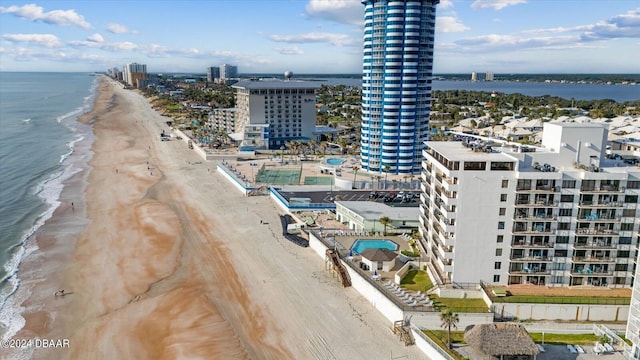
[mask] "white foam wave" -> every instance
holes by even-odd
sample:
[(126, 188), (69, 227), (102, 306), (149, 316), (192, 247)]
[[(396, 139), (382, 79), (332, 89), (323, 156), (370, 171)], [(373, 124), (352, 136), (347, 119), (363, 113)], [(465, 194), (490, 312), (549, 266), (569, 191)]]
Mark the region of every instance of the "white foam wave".
[(29, 123), (31, 120), (31, 118), (26, 118), (28, 119), (23, 119), (22, 122), (27, 123)]
[[(63, 183), (82, 170), (70, 163), (60, 171), (53, 173), (45, 180), (36, 186), (35, 192), (47, 206), (46, 210), (37, 218), (33, 226), (25, 232), (9, 261), (4, 266), (6, 274), (0, 281), (0, 320), (0, 335), (2, 340), (11, 339), (25, 324), (25, 320), (21, 314), (24, 309), (20, 305), (30, 296), (30, 289), (26, 289), (21, 285), (18, 276), (19, 265), (24, 258), (38, 249), (37, 242), (29, 241), (33, 235), (53, 214), (60, 205), (59, 199), (64, 187)], [(89, 89), (90, 95), (84, 98), (84, 105), (68, 113), (57, 118), (58, 123), (87, 111), (92, 107), (97, 91), (97, 78)], [(85, 139), (86, 131), (90, 131), (90, 128), (86, 128), (74, 126), (74, 122), (69, 122), (68, 127), (78, 135), (67, 144), (71, 150), (67, 153), (62, 155), (60, 161), (61, 165), (72, 154), (76, 143)]]

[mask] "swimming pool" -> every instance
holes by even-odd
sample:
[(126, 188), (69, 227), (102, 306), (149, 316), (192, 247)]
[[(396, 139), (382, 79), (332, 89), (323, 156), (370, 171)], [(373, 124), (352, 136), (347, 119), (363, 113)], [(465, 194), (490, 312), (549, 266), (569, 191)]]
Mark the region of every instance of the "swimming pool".
[(357, 239), (352, 245), (351, 249), (354, 253), (359, 254), (365, 250), (370, 248), (385, 249), (394, 251), (398, 250), (399, 245), (390, 240), (385, 239), (365, 240), (361, 239)]
[(339, 158), (328, 158), (326, 161), (327, 164), (336, 166), (341, 164), (344, 163), (344, 160)]

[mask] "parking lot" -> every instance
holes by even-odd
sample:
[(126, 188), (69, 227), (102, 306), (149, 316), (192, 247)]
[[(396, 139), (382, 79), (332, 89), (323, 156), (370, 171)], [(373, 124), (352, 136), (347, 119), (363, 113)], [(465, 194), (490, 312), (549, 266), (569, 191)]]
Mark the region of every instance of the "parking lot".
[(419, 196), (417, 192), (413, 192), (413, 196), (408, 195), (410, 192), (394, 191), (326, 191), (304, 192), (286, 192), (280, 192), (288, 201), (292, 198), (309, 198), (311, 203), (330, 204), (335, 200), (344, 201), (372, 201), (384, 203), (390, 206), (405, 207), (417, 207), (419, 204)]

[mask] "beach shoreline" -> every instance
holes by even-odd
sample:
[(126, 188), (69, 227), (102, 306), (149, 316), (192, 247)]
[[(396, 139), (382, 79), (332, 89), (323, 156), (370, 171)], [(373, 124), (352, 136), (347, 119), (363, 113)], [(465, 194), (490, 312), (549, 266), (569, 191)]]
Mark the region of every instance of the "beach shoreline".
[[(91, 120), (95, 136), (84, 195), (85, 203), (78, 199), (70, 214), (63, 204), (78, 195), (71, 190), (63, 196), (60, 212), (39, 235), (46, 263), (57, 264), (58, 268), (50, 274), (40, 274), (42, 280), (37, 286), (41, 299), (32, 296), (31, 303), (42, 301), (38, 310), (25, 313), (27, 323), (21, 335), (69, 340), (69, 348), (37, 349), (32, 358), (88, 359), (138, 358), (142, 359), (211, 358), (293, 359), (374, 358), (386, 353), (412, 359), (425, 358), (416, 347), (407, 348), (391, 334), (391, 324), (354, 290), (342, 287), (325, 268), (324, 262), (314, 252), (293, 245), (282, 237), (277, 209), (268, 197), (246, 197), (234, 190), (215, 170), (215, 162), (204, 162), (181, 141), (161, 142), (158, 135), (166, 128), (165, 118), (152, 109), (147, 99), (106, 77), (100, 79), (99, 95), (92, 111), (85, 118)], [(87, 220), (74, 236), (66, 236), (64, 245), (51, 238), (56, 222), (79, 211), (86, 211)], [(58, 287), (74, 293), (60, 298), (52, 294)], [(81, 183), (81, 175), (73, 180)], [(78, 191), (80, 186), (68, 186)]]

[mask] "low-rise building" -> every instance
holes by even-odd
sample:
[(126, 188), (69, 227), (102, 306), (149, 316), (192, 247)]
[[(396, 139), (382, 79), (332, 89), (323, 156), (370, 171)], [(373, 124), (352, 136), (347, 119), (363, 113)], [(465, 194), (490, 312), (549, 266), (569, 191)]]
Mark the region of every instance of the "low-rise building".
[(390, 221), (386, 228), (386, 232), (395, 234), (406, 233), (410, 233), (417, 228), (419, 224), (417, 207), (393, 207), (383, 203), (366, 201), (335, 201), (336, 209), (336, 219), (341, 222), (347, 224), (350, 229), (358, 231), (377, 232), (381, 233), (385, 231), (385, 226), (379, 221), (383, 217), (388, 217)]

